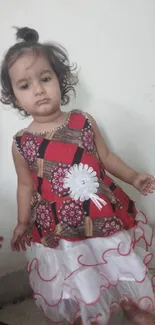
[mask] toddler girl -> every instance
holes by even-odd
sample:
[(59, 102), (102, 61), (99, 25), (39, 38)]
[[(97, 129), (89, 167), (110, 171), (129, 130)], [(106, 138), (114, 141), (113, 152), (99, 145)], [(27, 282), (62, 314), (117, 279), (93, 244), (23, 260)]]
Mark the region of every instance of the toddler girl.
[(138, 211), (135, 204), (111, 178), (107, 176), (106, 171), (127, 183), (131, 184), (144, 195), (151, 193), (155, 190), (155, 182), (153, 177), (147, 174), (139, 173), (129, 167), (108, 149), (95, 121), (92, 116), (79, 110), (73, 110), (68, 113), (62, 111), (61, 106), (69, 103), (69, 92), (74, 91), (78, 81), (64, 49), (59, 46), (49, 43), (42, 44), (38, 42), (38, 33), (34, 30), (27, 28), (16, 29), (18, 42), (9, 49), (4, 58), (1, 69), (2, 103), (11, 105), (26, 116), (31, 116), (33, 120), (27, 128), (20, 131), (14, 136), (12, 151), (18, 180), (17, 194), (18, 208), (18, 220), (11, 243), (14, 250), (26, 249), (26, 243), (32, 246), (32, 252), (28, 267), (30, 275), (30, 281), (37, 304), (49, 319), (56, 323), (61, 323), (65, 320), (72, 323), (82, 319), (83, 324), (97, 323), (107, 325), (113, 305), (119, 305), (122, 299), (126, 296), (147, 309), (154, 309), (154, 304), (153, 284), (148, 273), (153, 256), (150, 252), (152, 244), (152, 232), (143, 213)]

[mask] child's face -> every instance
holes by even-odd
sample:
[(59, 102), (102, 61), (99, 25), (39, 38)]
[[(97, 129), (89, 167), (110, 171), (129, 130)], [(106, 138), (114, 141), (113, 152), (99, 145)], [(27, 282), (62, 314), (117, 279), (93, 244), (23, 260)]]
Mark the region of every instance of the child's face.
[(13, 90), (16, 100), (16, 104), (23, 109), (28, 113), (34, 117), (42, 117), (50, 115), (60, 108), (61, 94), (58, 80), (47, 59), (43, 56), (39, 55), (34, 55), (32, 52), (24, 54), (18, 58), (16, 62), (12, 66), (9, 71), (10, 76)]

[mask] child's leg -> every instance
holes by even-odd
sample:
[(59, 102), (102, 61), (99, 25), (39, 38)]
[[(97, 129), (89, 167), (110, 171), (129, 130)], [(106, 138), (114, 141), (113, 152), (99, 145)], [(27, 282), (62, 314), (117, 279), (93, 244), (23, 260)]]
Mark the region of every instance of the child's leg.
[(76, 319), (73, 325), (83, 325), (81, 318), (80, 316), (78, 319)]
[[(80, 316), (74, 323), (73, 325), (83, 325), (83, 323)], [(97, 323), (93, 321), (91, 324), (92, 325), (96, 325)]]

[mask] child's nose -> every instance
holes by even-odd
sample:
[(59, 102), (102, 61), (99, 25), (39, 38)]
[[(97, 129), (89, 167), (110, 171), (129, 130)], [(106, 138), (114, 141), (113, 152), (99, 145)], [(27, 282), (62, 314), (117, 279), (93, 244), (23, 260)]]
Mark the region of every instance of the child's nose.
[(34, 86), (34, 91), (35, 95), (39, 95), (45, 92), (43, 85), (43, 83), (41, 83), (37, 82)]

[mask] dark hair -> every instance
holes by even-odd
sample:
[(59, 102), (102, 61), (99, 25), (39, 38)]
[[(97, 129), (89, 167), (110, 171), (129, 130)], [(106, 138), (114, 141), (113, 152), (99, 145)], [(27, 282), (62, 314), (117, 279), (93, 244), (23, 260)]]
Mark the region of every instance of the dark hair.
[(9, 69), (16, 60), (27, 51), (30, 50), (37, 54), (41, 54), (45, 56), (48, 60), (52, 67), (58, 79), (61, 92), (61, 105), (67, 105), (70, 101), (69, 92), (73, 91), (75, 95), (75, 86), (78, 82), (78, 76), (74, 73), (76, 66), (70, 64), (66, 50), (62, 47), (58, 45), (51, 43), (38, 43), (39, 36), (36, 30), (25, 27), (23, 28), (16, 28), (16, 39), (20, 40), (8, 50), (4, 57), (1, 67), (0, 73), (1, 85), (2, 88), (0, 101), (4, 104), (9, 105), (19, 110), (23, 115), (27, 116), (30, 115), (21, 108), (16, 105), (15, 97), (13, 91), (11, 82), (9, 74)]

